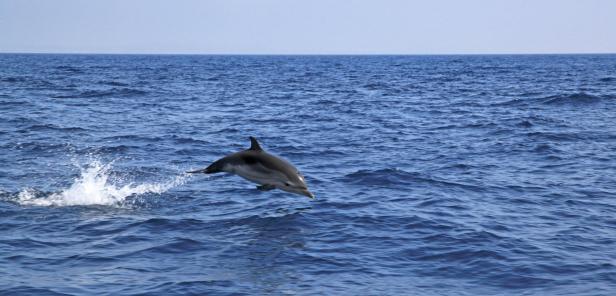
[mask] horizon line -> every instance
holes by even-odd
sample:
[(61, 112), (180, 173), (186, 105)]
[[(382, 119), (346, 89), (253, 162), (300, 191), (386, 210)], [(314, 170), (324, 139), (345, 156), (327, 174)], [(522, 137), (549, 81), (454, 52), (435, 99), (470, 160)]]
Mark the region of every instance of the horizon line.
[(170, 55), (217, 56), (466, 56), (489, 55), (614, 55), (616, 52), (516, 52), (506, 53), (508, 52), (496, 53), (196, 53), (174, 52), (86, 52), (88, 51), (62, 52), (14, 51), (0, 51), (0, 54), (21, 54), (44, 55)]

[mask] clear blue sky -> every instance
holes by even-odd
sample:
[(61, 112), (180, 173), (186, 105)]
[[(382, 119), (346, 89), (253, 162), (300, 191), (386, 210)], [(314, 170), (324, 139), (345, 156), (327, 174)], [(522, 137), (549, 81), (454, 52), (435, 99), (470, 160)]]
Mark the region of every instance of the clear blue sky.
[(104, 53), (218, 53), (241, 54), (377, 54), (518, 53), (616, 53), (616, 0), (362, 0), (178, 0), (174, 1), (138, 0), (0, 0), (0, 52), (81, 52)]

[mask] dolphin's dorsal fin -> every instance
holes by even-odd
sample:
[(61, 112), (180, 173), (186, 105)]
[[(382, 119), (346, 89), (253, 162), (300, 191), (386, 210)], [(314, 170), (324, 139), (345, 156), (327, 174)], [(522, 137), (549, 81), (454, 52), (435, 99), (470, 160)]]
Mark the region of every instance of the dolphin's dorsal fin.
[(251, 148), (250, 146), (249, 150), (261, 151), (263, 150), (259, 144), (256, 138), (251, 136), (250, 138), (251, 142)]

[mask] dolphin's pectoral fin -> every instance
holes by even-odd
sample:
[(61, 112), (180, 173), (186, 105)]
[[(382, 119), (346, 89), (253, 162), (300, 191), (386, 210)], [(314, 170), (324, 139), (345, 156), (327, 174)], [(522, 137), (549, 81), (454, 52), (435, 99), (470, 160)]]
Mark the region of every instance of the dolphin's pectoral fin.
[(274, 185), (269, 184), (265, 184), (263, 185), (257, 186), (257, 189), (263, 191), (267, 191), (272, 190), (276, 188)]

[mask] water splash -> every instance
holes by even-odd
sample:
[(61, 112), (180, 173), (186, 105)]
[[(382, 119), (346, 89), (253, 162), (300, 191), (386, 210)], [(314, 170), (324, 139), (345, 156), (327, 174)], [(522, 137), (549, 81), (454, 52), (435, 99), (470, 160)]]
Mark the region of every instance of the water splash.
[(189, 176), (185, 174), (177, 176), (170, 180), (165, 182), (136, 184), (132, 183), (121, 185), (111, 181), (110, 176), (111, 163), (107, 164), (103, 164), (99, 161), (94, 161), (89, 165), (81, 169), (80, 176), (76, 178), (70, 187), (60, 192), (49, 194), (42, 194), (31, 188), (27, 188), (18, 193), (17, 200), (18, 203), (24, 205), (49, 206), (99, 205), (117, 205), (123, 203), (128, 197), (151, 193), (161, 194), (176, 186), (184, 184)]

